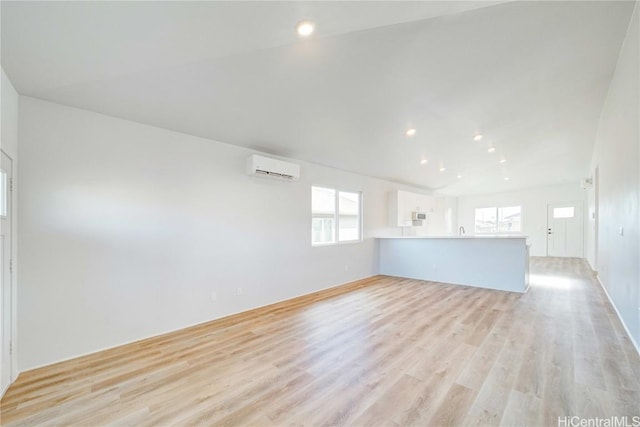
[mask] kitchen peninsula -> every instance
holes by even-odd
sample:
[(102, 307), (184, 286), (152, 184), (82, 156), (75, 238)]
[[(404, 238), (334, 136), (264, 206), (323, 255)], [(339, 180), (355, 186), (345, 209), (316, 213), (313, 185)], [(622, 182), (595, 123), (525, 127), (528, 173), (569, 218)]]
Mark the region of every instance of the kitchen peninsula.
[(379, 237), (379, 256), (380, 274), (386, 275), (507, 291), (525, 293), (528, 287), (529, 256), (526, 236), (505, 235), (493, 236), (469, 235), (471, 236), (421, 236)]

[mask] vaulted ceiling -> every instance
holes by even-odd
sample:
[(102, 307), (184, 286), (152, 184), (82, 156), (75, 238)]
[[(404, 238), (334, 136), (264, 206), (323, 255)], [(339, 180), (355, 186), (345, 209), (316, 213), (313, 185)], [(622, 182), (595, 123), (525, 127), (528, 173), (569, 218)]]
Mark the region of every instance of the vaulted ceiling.
[[(440, 191), (444, 194), (470, 194), (570, 182), (586, 177), (599, 117), (634, 5), (628, 1), (563, 1), (287, 2), (1, 2), (2, 65), (18, 93), (207, 138)], [(303, 19), (314, 21), (318, 30), (308, 39), (299, 39), (293, 27)], [(412, 138), (404, 134), (410, 127), (417, 130)]]

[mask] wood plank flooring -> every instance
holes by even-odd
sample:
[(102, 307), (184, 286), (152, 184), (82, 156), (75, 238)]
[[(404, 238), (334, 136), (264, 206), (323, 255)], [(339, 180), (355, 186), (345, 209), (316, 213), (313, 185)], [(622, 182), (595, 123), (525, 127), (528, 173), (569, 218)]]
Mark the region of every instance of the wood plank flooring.
[(640, 416), (640, 359), (602, 291), (583, 259), (531, 258), (531, 289), (527, 295), (381, 276), (260, 309), (21, 374), (1, 401), (1, 425), (178, 425), (261, 426), (278, 425), (402, 426), (407, 425), (557, 425), (558, 417), (573, 416), (585, 417)]

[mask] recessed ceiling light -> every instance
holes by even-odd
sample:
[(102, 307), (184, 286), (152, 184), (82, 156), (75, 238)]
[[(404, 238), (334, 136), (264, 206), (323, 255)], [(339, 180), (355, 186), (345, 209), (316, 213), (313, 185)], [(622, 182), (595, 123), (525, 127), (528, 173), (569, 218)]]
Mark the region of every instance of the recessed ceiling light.
[(420, 162), (422, 165), (427, 164), (428, 160), (427, 162), (427, 159), (422, 159)]
[(311, 35), (314, 31), (315, 30), (315, 26), (313, 22), (309, 21), (302, 21), (297, 24), (296, 29), (297, 34), (302, 37), (307, 37)]
[(491, 147), (487, 150), (490, 154), (491, 153), (495, 152), (496, 148), (495, 147)]
[(410, 137), (415, 135), (416, 133), (416, 129), (412, 128), (406, 131), (406, 135)]
[(483, 136), (482, 134), (476, 134), (473, 139), (474, 141), (478, 141), (482, 140)]
[(457, 179), (461, 179), (462, 177), (462, 175), (457, 175)]
[(442, 172), (446, 171), (446, 168), (444, 167), (440, 167), (439, 171)]
[(504, 179), (505, 181), (509, 181), (509, 177), (505, 177)]
[(502, 164), (506, 163), (506, 159), (501, 159), (500, 162)]

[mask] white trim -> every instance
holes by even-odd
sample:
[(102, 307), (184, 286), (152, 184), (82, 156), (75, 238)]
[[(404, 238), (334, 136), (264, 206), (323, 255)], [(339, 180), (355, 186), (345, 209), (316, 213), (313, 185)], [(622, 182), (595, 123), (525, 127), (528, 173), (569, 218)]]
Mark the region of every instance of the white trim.
[(16, 380), (11, 380), (6, 386), (0, 393), (0, 398), (2, 398), (10, 386)]
[(21, 371), (18, 368), (17, 341), (17, 319), (18, 315), (17, 304), (17, 184), (17, 161), (3, 149), (0, 149), (0, 153), (8, 158), (11, 164), (11, 183), (7, 200), (7, 203), (11, 209), (11, 223), (10, 227), (11, 237), (10, 246), (11, 254), (10, 254), (12, 266), (9, 273), (10, 274), (11, 306), (11, 344), (9, 381), (6, 387), (0, 393), (0, 398), (3, 397), (8, 388), (16, 381)]
[(598, 274), (595, 275), (596, 279), (600, 285), (608, 299), (611, 305), (614, 309), (626, 333), (630, 339), (637, 353), (640, 355), (640, 347), (631, 334), (624, 321), (616, 306), (607, 291)]

